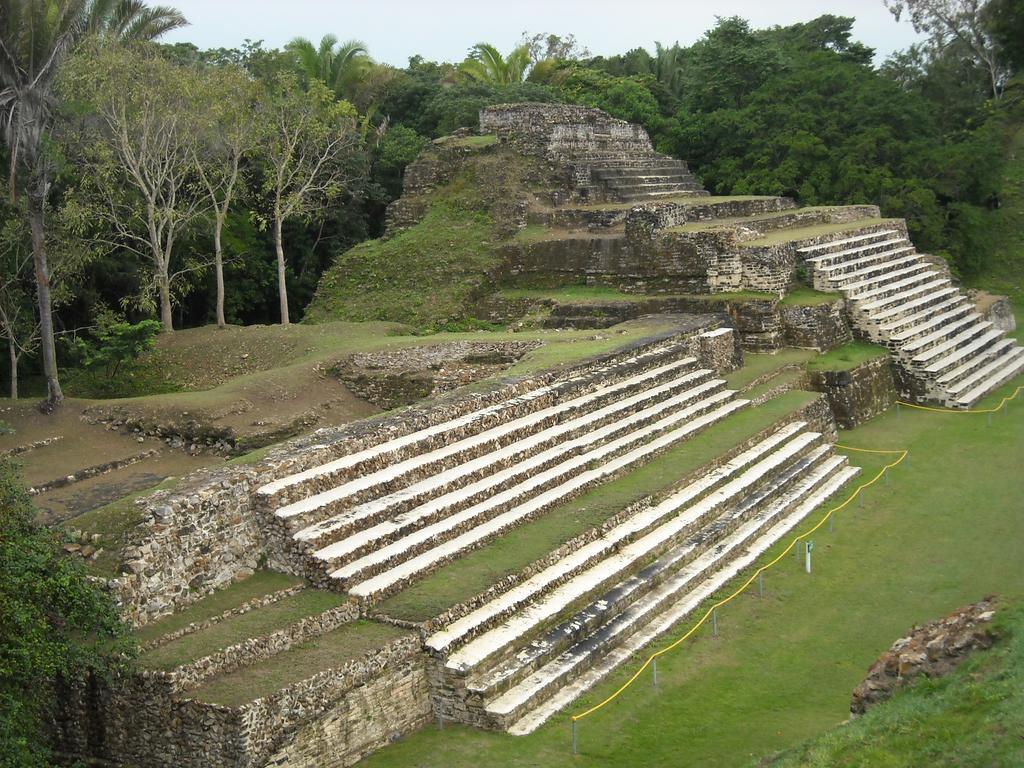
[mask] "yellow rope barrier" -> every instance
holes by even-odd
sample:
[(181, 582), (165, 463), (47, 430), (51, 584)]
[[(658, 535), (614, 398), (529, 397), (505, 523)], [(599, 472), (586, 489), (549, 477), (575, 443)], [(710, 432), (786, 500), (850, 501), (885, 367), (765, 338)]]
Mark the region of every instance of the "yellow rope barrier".
[(666, 647), (650, 655), (639, 669), (619, 688), (604, 700), (582, 712), (571, 716), (574, 729), (576, 722), (598, 711), (613, 701), (634, 683), (645, 670), (659, 657), (673, 650), (694, 634), (713, 614), (716, 609), (729, 603), (741, 594), (759, 576), (787, 556), (799, 542), (812, 534), (828, 521), (832, 515), (843, 509), (855, 500), (863, 490), (873, 485), (881, 479), (887, 471), (899, 465), (908, 455), (908, 450), (876, 450), (856, 448), (851, 446), (835, 445), (841, 449), (867, 453), (898, 455), (897, 459), (881, 468), (871, 480), (860, 485), (844, 502), (828, 511), (811, 529), (793, 538), (785, 549), (774, 559), (759, 568), (730, 595), (712, 605), (692, 628), (681, 637)]
[(1018, 386), (1013, 393), (1003, 398), (998, 405), (992, 408), (984, 409), (950, 409), (927, 406), (901, 401), (897, 401), (898, 405), (920, 410), (943, 413), (974, 414), (994, 413), (999, 411), (1009, 402), (1016, 398), (1024, 386)]

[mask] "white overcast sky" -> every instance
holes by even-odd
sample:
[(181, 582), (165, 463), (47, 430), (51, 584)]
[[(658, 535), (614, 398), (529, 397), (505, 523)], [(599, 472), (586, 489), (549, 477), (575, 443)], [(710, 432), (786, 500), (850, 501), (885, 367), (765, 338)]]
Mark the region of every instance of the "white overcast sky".
[(876, 49), (878, 63), (893, 51), (906, 47), (917, 38), (907, 22), (897, 23), (879, 0), (674, 0), (513, 0), (506, 2), (439, 0), (334, 0), (166, 0), (185, 14), (192, 26), (165, 36), (165, 42), (189, 41), (202, 48), (239, 46), (244, 39), (263, 40), (267, 47), (280, 47), (295, 35), (317, 40), (328, 31), (343, 40), (354, 38), (364, 41), (376, 60), (404, 67), (410, 55), (419, 53), (429, 60), (460, 61), (475, 42), (492, 42), (504, 51), (513, 47), (524, 31), (575, 35), (594, 54), (621, 53), (640, 45), (652, 51), (654, 42), (690, 44), (715, 24), (715, 16), (741, 16), (757, 27), (792, 24), (827, 13), (856, 17), (855, 38)]

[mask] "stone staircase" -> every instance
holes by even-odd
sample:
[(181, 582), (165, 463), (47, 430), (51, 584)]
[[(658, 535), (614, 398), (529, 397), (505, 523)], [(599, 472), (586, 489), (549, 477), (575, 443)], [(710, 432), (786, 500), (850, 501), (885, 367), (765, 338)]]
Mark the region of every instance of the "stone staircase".
[(605, 155), (592, 155), (576, 162), (589, 166), (591, 181), (603, 190), (601, 197), (609, 201), (638, 202), (668, 198), (709, 196), (708, 192), (702, 188), (685, 163), (672, 157), (651, 152), (638, 155), (609, 154)]
[(650, 641), (677, 623), (858, 473), (818, 434), (799, 421), (783, 426), (661, 501), (639, 508), (595, 540), (427, 637), (426, 645), (436, 662), (435, 705), (445, 716), (516, 734), (527, 734)]
[(911, 386), (911, 395), (953, 408), (968, 408), (982, 397), (1024, 370), (1024, 349), (979, 315), (966, 295), (953, 284), (949, 276), (916, 251), (903, 232), (893, 229), (856, 233), (796, 249), (810, 267), (815, 289), (842, 293), (854, 325), (865, 337), (889, 348)]
[(315, 584), (343, 589), (367, 604), (375, 603), (452, 560), (591, 487), (626, 472), (747, 404), (688, 353), (688, 342), (678, 340), (619, 358), (582, 376), (539, 388), (458, 418), (358, 452), (265, 485), (257, 494), (301, 568)]

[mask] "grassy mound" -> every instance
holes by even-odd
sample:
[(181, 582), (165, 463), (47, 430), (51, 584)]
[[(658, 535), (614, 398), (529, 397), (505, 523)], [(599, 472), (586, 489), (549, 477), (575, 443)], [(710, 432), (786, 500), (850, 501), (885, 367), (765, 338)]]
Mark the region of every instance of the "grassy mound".
[(389, 320), (420, 327), (438, 327), (466, 316), (466, 303), (477, 297), (482, 287), (490, 283), (486, 275), (500, 263), (493, 247), (492, 218), (487, 214), (447, 201), (434, 205), (417, 225), (389, 239), (364, 242), (343, 253), (322, 278), (313, 301), (307, 309), (306, 320), (313, 322), (341, 319), (356, 321)]

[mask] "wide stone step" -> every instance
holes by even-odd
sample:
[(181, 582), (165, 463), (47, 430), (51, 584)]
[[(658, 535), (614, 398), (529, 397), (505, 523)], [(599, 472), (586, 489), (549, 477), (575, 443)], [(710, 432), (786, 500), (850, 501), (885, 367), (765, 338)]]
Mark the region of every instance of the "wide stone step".
[(924, 334), (919, 333), (911, 341), (901, 344), (891, 339), (893, 347), (903, 356), (913, 356), (928, 351), (976, 324), (982, 322), (981, 316), (975, 312), (965, 312), (959, 309), (952, 317), (945, 313), (945, 319), (939, 322), (928, 322), (929, 327), (936, 329)]
[[(619, 448), (616, 440), (593, 452), (574, 458), (580, 469), (559, 485), (545, 491), (465, 532), (367, 579), (349, 586), (349, 593), (366, 601), (386, 596), (434, 570), (464, 552), (488, 542), (503, 531), (522, 523), (592, 486), (611, 478), (620, 472), (645, 461), (749, 403), (745, 400), (728, 400), (734, 393), (726, 390), (710, 399), (721, 402), (715, 409), (694, 418), (692, 413), (705, 411), (706, 405), (701, 403), (678, 412), (645, 428), (651, 435), (658, 435), (647, 442), (592, 469), (584, 469), (591, 460), (600, 460), (602, 455), (611, 455)], [(502, 493), (513, 499), (530, 489), (515, 486)], [(543, 473), (527, 481), (529, 485), (545, 483), (547, 479)], [(487, 502), (491, 504), (505, 501), (500, 494)], [(632, 434), (619, 440), (632, 442), (637, 437)]]
[[(924, 310), (878, 325), (878, 331), (885, 335), (886, 339), (912, 338), (923, 322), (932, 320), (941, 314), (971, 307), (966, 301), (965, 297), (958, 291), (952, 291), (952, 296), (940, 302), (928, 305)], [(912, 334), (908, 338), (907, 334)]]
[(532, 410), (537, 410), (555, 401), (561, 396), (575, 396), (575, 389), (599, 378), (609, 383), (632, 376), (685, 355), (685, 348), (678, 344), (661, 344), (651, 349), (647, 349), (598, 367), (586, 375), (543, 386), (504, 401), (378, 444), (270, 482), (259, 488), (257, 494), (263, 504), (273, 507), (304, 497), (365, 471), (372, 470), (450, 442), (453, 436), (467, 436)]
[[(592, 542), (427, 639), (426, 647), (435, 653), (448, 656), (445, 667), (460, 674), (467, 672), (523, 634), (534, 630), (580, 596), (600, 587), (615, 570), (613, 564), (621, 565), (640, 556), (658, 541), (664, 541), (756, 485), (772, 472), (797, 459), (821, 438), (817, 433), (802, 432), (806, 424), (798, 422), (782, 428), (756, 446), (656, 505), (640, 511)], [(666, 518), (691, 503), (686, 518), (676, 517), (665, 524)], [(655, 526), (659, 535), (649, 540), (644, 534)], [(514, 611), (513, 618), (494, 626)], [(552, 584), (563, 585), (549, 593)], [(621, 547), (632, 540), (637, 546)], [(580, 577), (564, 581), (578, 572)]]
[(931, 296), (936, 291), (950, 285), (949, 278), (937, 276), (937, 273), (930, 272), (923, 278), (913, 278), (882, 289), (884, 293), (881, 297), (862, 301), (856, 297), (850, 300), (858, 303), (858, 309), (870, 315), (894, 307), (900, 307), (922, 295)]
[[(961, 393), (951, 396), (947, 401), (948, 407), (961, 408), (969, 408), (986, 395), (1024, 371), (1024, 347), (1012, 346), (1007, 351), (1000, 355), (991, 363), (981, 368), (969, 378), (974, 386), (965, 392), (960, 388)], [(982, 371), (983, 375), (977, 376)]]
[(798, 253), (805, 255), (807, 262), (817, 263), (821, 260), (850, 252), (845, 246), (865, 245), (870, 241), (889, 239), (899, 234), (896, 230), (884, 230), (871, 232), (802, 247), (797, 249)]
[[(937, 281), (941, 284), (937, 289), (925, 288), (916, 288), (907, 292), (885, 309), (875, 312), (866, 312), (870, 321), (876, 323), (881, 323), (908, 316), (923, 308), (942, 303), (946, 299), (952, 296), (959, 296), (959, 289), (954, 286), (948, 285), (948, 281)], [(940, 286), (946, 283), (946, 287)]]
[(423, 476), (445, 469), (541, 431), (561, 421), (588, 411), (610, 397), (618, 397), (636, 388), (644, 388), (661, 377), (695, 364), (695, 358), (686, 357), (626, 379), (519, 417), (464, 438), (361, 475), (326, 490), (277, 509), (274, 515), (283, 520), (293, 519), (303, 527), (343, 506), (357, 503), (372, 495), (381, 495), (411, 483), (417, 474)]
[(935, 386), (939, 396), (943, 395), (947, 388), (954, 386), (967, 377), (993, 360), (1001, 356), (1016, 345), (1013, 340), (1004, 338), (997, 341), (990, 346), (982, 349), (979, 353), (952, 369), (941, 373), (935, 380)]
[[(574, 435), (581, 437), (613, 422), (605, 432), (614, 432), (620, 419), (647, 405), (669, 399), (707, 381), (713, 372), (706, 370), (689, 370), (690, 365), (674, 364), (660, 368), (658, 377), (650, 376), (643, 379), (650, 387), (594, 410), (507, 444), (500, 448), (431, 475), (400, 490), (352, 507), (297, 532), (294, 538), (301, 543), (322, 547), (356, 530), (371, 526), (383, 517), (396, 515), (447, 491), (453, 491), (471, 498), (475, 493), (469, 489), (484, 487), (487, 482), (498, 483), (520, 471), (536, 471), (544, 460), (543, 454), (559, 455), (556, 450), (561, 443), (565, 454), (571, 453), (571, 447), (563, 443)], [(674, 376), (660, 385), (661, 374)]]
[(894, 254), (914, 249), (907, 239), (902, 237), (895, 237), (840, 251), (806, 259), (805, 261), (830, 279), (845, 276), (852, 272), (879, 262), (885, 262)]
[[(722, 548), (731, 541), (734, 547), (740, 542), (733, 534), (742, 525), (770, 506), (780, 512), (796, 503), (829, 475), (845, 463), (845, 457), (830, 456), (830, 446), (820, 446), (792, 465), (784, 472), (711, 521), (691, 531), (685, 539), (676, 543), (653, 563), (644, 567), (602, 594), (511, 656), (507, 656), (495, 665), (474, 673), (467, 681), (466, 687), (469, 692), (490, 700), (513, 687), (525, 677), (572, 646), (567, 656), (572, 658), (575, 667), (595, 660), (598, 652), (637, 628), (644, 618), (650, 619), (660, 605), (660, 601), (642, 600), (645, 596), (702, 554), (712, 552), (720, 557), (710, 560), (712, 566), (721, 566), (728, 558), (730, 550)], [(487, 709), (501, 712), (504, 706), (496, 702)], [(707, 573), (693, 570), (691, 581)], [(531, 686), (533, 696), (541, 692), (542, 688)]]
[(829, 272), (826, 279), (831, 290), (841, 290), (855, 292), (876, 284), (880, 278), (888, 277), (890, 272), (904, 270), (926, 264), (914, 250), (913, 246), (883, 252), (869, 258), (873, 259), (869, 266), (846, 272)]
[(844, 296), (851, 302), (869, 302), (890, 296), (903, 289), (913, 287), (927, 281), (935, 279), (938, 275), (927, 262), (920, 262), (912, 266), (875, 277), (868, 281), (864, 281), (856, 291), (850, 285), (843, 289)]
[(615, 188), (623, 185), (653, 183), (672, 183), (689, 181), (693, 179), (692, 175), (681, 170), (639, 169), (623, 170), (611, 172), (605, 172), (595, 171), (595, 176), (608, 187)]
[(700, 197), (710, 195), (707, 191), (696, 186), (671, 190), (621, 193), (619, 197), (622, 201), (627, 202), (651, 200), (659, 198), (682, 197)]
[(925, 341), (925, 338), (944, 331), (947, 324), (970, 319), (980, 319), (980, 315), (972, 310), (972, 305), (962, 299), (958, 298), (949, 302), (952, 308), (924, 319), (919, 323), (900, 332), (889, 335), (889, 341), (907, 351), (914, 351), (918, 341), (924, 341), (923, 347), (931, 340)]
[(967, 342), (973, 339), (992, 327), (992, 323), (978, 319), (972, 322), (950, 326), (947, 330), (948, 335), (944, 340), (917, 353), (911, 359), (914, 365), (923, 365), (936, 358), (958, 348)]
[(1003, 337), (1003, 332), (998, 329), (994, 329), (976, 338), (969, 343), (955, 350), (924, 368), (925, 372), (934, 376), (948, 371), (953, 367), (972, 357)]
[[(535, 475), (547, 472), (548, 484), (530, 484), (535, 492), (542, 491), (565, 475), (554, 470), (561, 465), (571, 472), (576, 465), (572, 460), (581, 453), (594, 450), (612, 439), (626, 435), (677, 409), (702, 401), (706, 402), (724, 385), (724, 380), (712, 380), (613, 422), (595, 428), (565, 443), (559, 444), (522, 462), (462, 488), (458, 488), (369, 528), (357, 532), (316, 552), (313, 557), (337, 567), (344, 562), (355, 561), (334, 571), (334, 577), (345, 579), (369, 575), (369, 570), (413, 553), (424, 543), (435, 543), (445, 536), (454, 535), (485, 514), (496, 514), (512, 503), (526, 498), (514, 497), (503, 503), (485, 503), (488, 498)], [(472, 514), (455, 515), (473, 504)], [(621, 451), (630, 444), (624, 442)]]
[(670, 181), (668, 182), (650, 182), (632, 183), (613, 186), (608, 185), (609, 191), (619, 195), (623, 195), (641, 193), (645, 194), (663, 192), (685, 191), (699, 188), (695, 183)]
[(890, 287), (899, 282), (908, 281), (915, 276), (919, 276), (924, 272), (934, 276), (931, 265), (915, 255), (910, 257), (886, 264), (882, 264), (873, 270), (869, 277), (862, 277), (849, 281), (843, 280), (837, 281), (834, 285), (834, 290), (840, 290), (846, 297), (860, 301), (866, 301), (881, 295), (878, 290)]
[[(695, 586), (682, 571), (679, 577), (682, 586), (670, 581), (657, 589), (667, 597), (659, 601), (666, 606), (664, 611), (620, 643), (598, 662), (579, 676), (541, 700), (534, 698), (538, 705), (507, 728), (511, 735), (525, 735), (530, 733), (603, 679), (620, 664), (635, 658), (635, 654), (688, 616), (713, 594), (746, 568), (819, 506), (837, 492), (860, 471), (856, 468), (846, 468), (827, 481), (793, 511), (755, 539), (726, 564)], [(535, 685), (544, 685), (544, 678), (539, 678), (535, 684), (532, 676), (520, 684), (523, 696), (529, 696), (529, 688)], [(554, 676), (560, 674), (557, 660), (538, 671), (537, 675)], [(651, 599), (657, 599), (657, 594), (651, 593)]]

